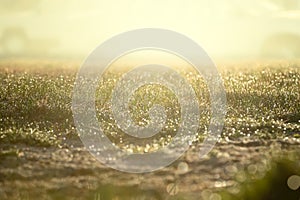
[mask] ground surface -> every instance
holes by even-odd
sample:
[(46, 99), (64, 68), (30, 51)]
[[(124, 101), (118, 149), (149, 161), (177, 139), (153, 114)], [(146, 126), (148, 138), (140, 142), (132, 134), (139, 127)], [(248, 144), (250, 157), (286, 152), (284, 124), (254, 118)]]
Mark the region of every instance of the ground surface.
[[(181, 158), (166, 168), (151, 173), (139, 174), (132, 174), (116, 171), (105, 166), (92, 157), (82, 145), (74, 126), (71, 111), (72, 90), (78, 65), (76, 63), (29, 61), (1, 61), (0, 110), (0, 199), (142, 199), (284, 199), (300, 199), (300, 188), (293, 190), (286, 184), (292, 175), (300, 175), (300, 66), (296, 63), (272, 63), (248, 64), (220, 68), (227, 94), (228, 110), (222, 137), (213, 150), (200, 160), (198, 155), (205, 132), (208, 118), (203, 117), (196, 140)], [(172, 138), (172, 132), (167, 129), (158, 138), (154, 138), (139, 145), (119, 133), (123, 137), (118, 136), (118, 130), (115, 125), (105, 113), (110, 111), (106, 103), (111, 93), (107, 90), (113, 87), (119, 75), (111, 73), (107, 75), (100, 87), (101, 94), (107, 94), (99, 101), (98, 109), (105, 112), (100, 112), (98, 117), (103, 124), (106, 133), (118, 146), (127, 150), (144, 151), (147, 143), (151, 150), (160, 145), (168, 144), (168, 138)], [(201, 90), (196, 87), (202, 83), (198, 76), (183, 73), (195, 88), (199, 99), (205, 102), (205, 94), (202, 100)], [(137, 114), (135, 120), (144, 124), (148, 116), (143, 113), (138, 113), (143, 107), (133, 107), (133, 114)], [(176, 102), (170, 101), (166, 97), (162, 97), (161, 102), (176, 108)], [(170, 127), (177, 126), (172, 117), (175, 111), (170, 110)], [(292, 183), (300, 186), (300, 180)], [(144, 96), (147, 92), (140, 91)]]

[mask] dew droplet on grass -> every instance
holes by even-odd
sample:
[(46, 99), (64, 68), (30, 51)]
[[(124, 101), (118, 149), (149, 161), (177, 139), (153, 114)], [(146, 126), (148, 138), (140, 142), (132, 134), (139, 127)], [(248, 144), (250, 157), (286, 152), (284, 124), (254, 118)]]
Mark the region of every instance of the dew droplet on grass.
[(300, 189), (300, 176), (296, 175), (293, 175), (289, 177), (287, 181), (287, 183), (288, 187), (292, 190), (298, 190), (299, 187)]
[(166, 189), (169, 195), (173, 196), (177, 194), (179, 190), (178, 185), (175, 183), (171, 183), (167, 185)]

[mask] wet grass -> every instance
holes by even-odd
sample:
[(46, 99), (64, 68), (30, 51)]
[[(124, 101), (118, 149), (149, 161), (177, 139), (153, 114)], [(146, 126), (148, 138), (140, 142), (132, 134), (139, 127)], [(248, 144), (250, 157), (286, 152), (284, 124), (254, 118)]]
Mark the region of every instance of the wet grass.
[[(62, 138), (75, 134), (71, 108), (72, 92), (76, 71), (69, 66), (55, 72), (53, 68), (57, 67), (57, 63), (44, 64), (44, 70), (25, 72), (35, 67), (30, 64), (26, 67), (21, 64), (16, 64), (8, 67), (2, 63), (0, 77), (1, 81), (0, 90), (0, 143), (27, 143), (33, 145), (54, 145), (59, 143)], [(287, 64), (286, 66), (261, 66), (251, 69), (244, 70), (230, 69), (221, 69), (228, 100), (228, 109), (223, 136), (232, 139), (247, 136), (256, 136), (262, 138), (299, 137), (300, 123), (300, 75), (300, 68), (296, 65)], [(180, 112), (179, 105), (174, 95), (164, 88), (155, 85), (151, 85), (137, 91), (130, 104), (134, 123), (144, 126), (149, 122), (148, 110), (155, 102), (167, 107), (168, 120), (165, 128), (162, 133), (146, 142), (144, 144), (160, 141), (167, 144), (167, 142), (178, 128)], [(100, 81), (96, 106), (98, 118), (108, 137), (118, 144), (129, 145), (133, 142), (117, 126), (112, 115), (110, 101), (113, 88), (121, 74), (109, 72)], [(201, 77), (193, 72), (180, 72), (192, 85), (200, 102), (201, 116), (200, 127), (197, 133), (200, 139), (207, 130), (209, 119), (209, 94)]]
[[(224, 200), (250, 200), (254, 199), (259, 200), (274, 199), (295, 199), (295, 200), (300, 198), (300, 178), (299, 173), (300, 165), (299, 158), (300, 160), (300, 155), (298, 151), (294, 152), (281, 152), (277, 153), (276, 157), (271, 158), (268, 163), (268, 170), (265, 170), (263, 173), (258, 171), (259, 169), (257, 166), (253, 165), (248, 166), (248, 168), (242, 171), (243, 175), (243, 180), (231, 187), (225, 189), (219, 193), (220, 197)], [(293, 176), (297, 178), (297, 180), (291, 183), (288, 182)]]
[[(33, 62), (4, 63), (0, 67), (0, 159), (5, 157), (18, 156), (18, 145), (38, 147), (52, 147), (59, 148), (70, 145), (69, 141), (78, 140), (78, 135), (74, 126), (71, 109), (72, 93), (77, 67), (73, 68), (73, 64), (51, 63), (43, 63), (39, 66)], [(286, 64), (263, 65), (240, 69), (232, 67), (220, 69), (227, 94), (228, 111), (222, 136), (224, 140), (235, 141), (247, 138), (264, 140), (277, 139), (287, 139), (291, 141), (299, 141), (300, 135), (300, 64)], [(108, 71), (100, 81), (96, 101), (97, 116), (106, 135), (117, 145), (121, 148), (135, 152), (149, 152), (168, 144), (171, 140), (179, 125), (180, 109), (175, 97), (168, 89), (155, 85), (146, 86), (136, 92), (130, 102), (130, 108), (134, 123), (144, 126), (149, 122), (149, 108), (155, 103), (159, 103), (167, 107), (167, 125), (160, 134), (143, 140), (136, 140), (122, 132), (115, 123), (111, 110), (110, 100), (112, 91), (121, 73)], [(268, 199), (284, 198), (291, 194), (290, 199), (296, 197), (295, 191), (291, 191), (286, 185), (287, 178), (293, 174), (299, 174), (299, 162), (291, 162), (299, 159), (299, 156), (292, 159), (285, 159), (288, 153), (272, 157), (269, 171), (265, 173), (264, 178), (255, 177), (251, 170), (241, 171), (245, 179), (238, 187), (238, 194), (236, 188), (228, 188), (213, 195), (212, 199)], [(199, 143), (206, 137), (209, 120), (209, 94), (201, 77), (193, 72), (179, 71), (192, 84), (200, 104), (201, 114), (197, 139), (194, 143)], [(127, 194), (131, 189), (121, 188), (118, 194), (114, 193), (115, 186), (106, 185), (92, 191), (87, 198), (94, 199), (109, 199), (115, 196), (124, 197), (136, 194)], [(65, 191), (51, 191), (54, 199), (64, 199)], [(188, 194), (180, 194), (168, 199), (189, 199)], [(146, 193), (144, 190), (137, 193), (137, 198)], [(163, 198), (158, 195), (147, 199), (158, 199)]]

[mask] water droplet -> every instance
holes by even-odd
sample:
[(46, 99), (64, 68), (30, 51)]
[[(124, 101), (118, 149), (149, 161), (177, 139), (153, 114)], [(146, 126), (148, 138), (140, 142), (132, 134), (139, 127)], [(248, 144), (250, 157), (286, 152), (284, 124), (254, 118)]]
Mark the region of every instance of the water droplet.
[(180, 174), (184, 174), (188, 172), (189, 171), (189, 167), (187, 163), (185, 162), (180, 162), (177, 167), (177, 173)]
[(210, 195), (209, 200), (221, 200), (222, 198), (219, 194), (215, 193), (214, 193)]
[(300, 176), (297, 175), (293, 175), (288, 178), (287, 183), (288, 187), (292, 190), (297, 190), (300, 186)]
[(172, 183), (168, 184), (166, 189), (169, 194), (173, 196), (177, 194), (179, 189), (178, 188), (177, 184), (175, 183)]
[(248, 172), (251, 174), (255, 175), (257, 172), (257, 166), (253, 164), (251, 166), (250, 164), (247, 168)]

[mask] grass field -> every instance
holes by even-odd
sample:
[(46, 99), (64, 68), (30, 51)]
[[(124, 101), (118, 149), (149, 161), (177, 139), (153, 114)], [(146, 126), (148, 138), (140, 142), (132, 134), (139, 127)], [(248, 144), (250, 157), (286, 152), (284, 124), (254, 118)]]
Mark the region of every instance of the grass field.
[[(128, 174), (109, 169), (96, 161), (82, 146), (74, 126), (71, 108), (73, 86), (79, 65), (75, 63), (36, 61), (1, 61), (0, 67), (0, 199), (148, 199), (284, 199), (300, 199), (300, 193), (300, 180), (294, 182), (299, 188), (294, 190), (290, 189), (287, 183), (289, 177), (300, 174), (300, 62), (261, 62), (218, 66), (226, 89), (228, 110), (222, 136), (214, 149), (204, 159), (197, 158), (197, 149), (206, 135), (209, 119), (209, 94), (201, 77), (192, 71), (179, 71), (193, 86), (200, 105), (201, 117), (197, 138), (185, 155), (167, 168), (147, 174)], [(137, 140), (123, 133), (115, 123), (110, 108), (111, 93), (121, 73), (109, 70), (100, 81), (96, 104), (97, 113), (100, 124), (107, 136), (122, 149), (141, 153), (155, 150), (169, 143), (178, 127), (179, 109), (178, 101), (169, 89), (155, 85), (146, 86), (137, 91), (129, 104), (135, 124), (146, 125), (150, 119), (147, 112), (153, 103), (160, 103), (167, 108), (167, 126), (158, 135), (142, 140)]]

